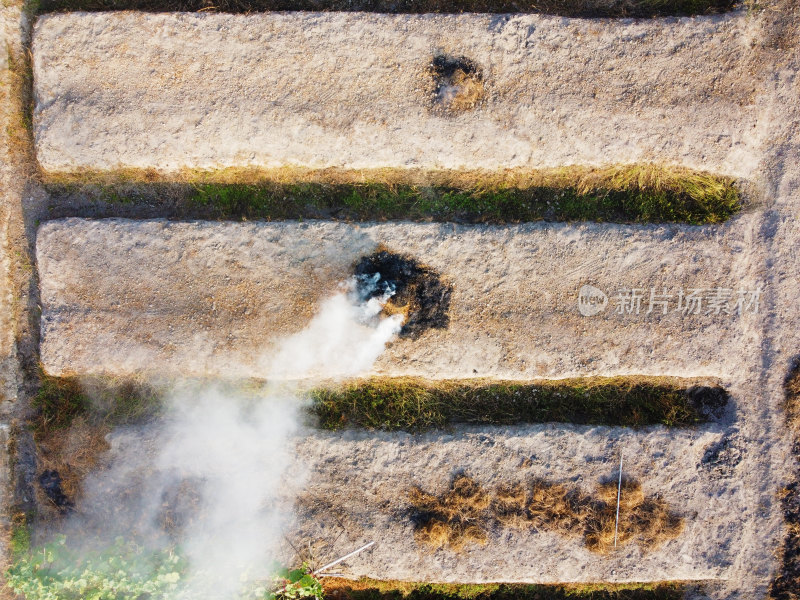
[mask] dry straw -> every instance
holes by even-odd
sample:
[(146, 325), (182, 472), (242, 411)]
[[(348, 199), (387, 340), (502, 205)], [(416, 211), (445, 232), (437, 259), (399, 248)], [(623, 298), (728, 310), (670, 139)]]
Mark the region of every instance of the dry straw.
[(471, 477), (459, 474), (453, 481), (449, 490), (438, 497), (413, 487), (408, 496), (418, 525), (415, 534), (417, 542), (434, 550), (446, 547), (458, 552), (471, 543), (486, 544), (494, 527), (500, 527), (557, 533), (566, 537), (581, 537), (589, 550), (603, 554), (615, 549), (615, 535), (619, 546), (635, 542), (648, 551), (679, 535), (683, 528), (683, 519), (672, 512), (663, 500), (645, 495), (639, 483), (628, 479), (601, 484), (593, 495), (583, 494), (579, 489), (538, 479), (488, 491)]

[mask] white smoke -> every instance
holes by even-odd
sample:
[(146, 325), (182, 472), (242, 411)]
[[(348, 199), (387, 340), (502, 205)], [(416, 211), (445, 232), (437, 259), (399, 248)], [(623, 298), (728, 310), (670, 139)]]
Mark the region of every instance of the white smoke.
[[(86, 482), (84, 508), (105, 519), (113, 535), (126, 528), (147, 533), (164, 545), (164, 534), (157, 522), (162, 519), (166, 496), (186, 482), (191, 482), (197, 505), (182, 525), (180, 543), (190, 563), (188, 598), (232, 600), (247, 582), (266, 577), (291, 518), (285, 500), (302, 486), (303, 473), (286, 473), (292, 458), (292, 439), (301, 432), (302, 395), (286, 387), (236, 393), (223, 386), (201, 386), (191, 382), (172, 392), (165, 417), (145, 429), (122, 430), (112, 435), (111, 467)], [(402, 325), (402, 316), (380, 317), (380, 313), (391, 293), (367, 299), (378, 279), (343, 284), (343, 289), (322, 303), (317, 314), (303, 331), (281, 342), (276, 353), (265, 360), (271, 377), (287, 380), (355, 376), (369, 369)], [(128, 496), (130, 524), (111, 515), (108, 499)], [(130, 495), (131, 486), (139, 490)]]
[(201, 505), (198, 509), (199, 521), (185, 529), (182, 547), (192, 567), (192, 576), (189, 582), (189, 597), (198, 598), (212, 591), (212, 597), (235, 598), (243, 576), (264, 578), (274, 558), (285, 518), (275, 500), (290, 459), (290, 440), (298, 431), (298, 403), (296, 397), (273, 394), (249, 402), (213, 388), (202, 391), (197, 395), (183, 393), (173, 398), (173, 410), (163, 434), (161, 447), (155, 467), (161, 472), (172, 474), (174, 479), (198, 481)]
[(389, 291), (380, 296), (367, 298), (376, 288), (379, 274), (358, 280), (352, 279), (343, 285), (344, 290), (323, 302), (321, 309), (305, 330), (284, 340), (275, 355), (263, 361), (269, 379), (343, 378), (355, 376), (369, 369), (383, 351), (387, 343), (399, 332), (403, 322), (403, 316), (398, 314), (379, 319), (380, 312), (394, 291)]

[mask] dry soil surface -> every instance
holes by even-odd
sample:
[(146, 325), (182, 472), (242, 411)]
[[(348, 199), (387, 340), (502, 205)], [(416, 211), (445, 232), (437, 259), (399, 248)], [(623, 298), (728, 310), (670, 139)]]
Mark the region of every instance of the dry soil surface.
[[(717, 17), (652, 20), (576, 20), (534, 15), (392, 15), (364, 13), (272, 13), (242, 16), (204, 14), (58, 14), (39, 18), (33, 46), (36, 95), (35, 132), (39, 163), (48, 172), (86, 169), (151, 168), (163, 171), (249, 167), (488, 169), (557, 167), (569, 164), (597, 164), (660, 161), (747, 177), (753, 173), (775, 107), (765, 93), (769, 72), (760, 60), (763, 19), (740, 12)], [(428, 68), (436, 55), (470, 59), (482, 73), (485, 96), (476, 108), (445, 114), (434, 107), (435, 87)]]
[[(781, 519), (767, 493), (754, 493), (742, 481), (738, 434), (727, 435), (719, 428), (676, 431), (656, 428), (636, 432), (620, 428), (541, 425), (525, 427), (471, 428), (455, 432), (419, 435), (358, 432), (305, 435), (291, 441), (296, 460), (287, 467), (294, 480), (303, 484), (296, 522), (287, 530), (296, 547), (313, 540), (318, 560), (338, 557), (370, 541), (378, 542), (374, 549), (347, 562), (339, 571), (381, 579), (460, 582), (525, 582), (604, 581), (725, 580), (739, 576), (736, 566), (740, 551), (746, 548), (754, 560), (749, 566), (752, 574), (764, 579), (770, 572), (769, 552), (752, 541), (756, 521), (763, 539), (782, 535)], [(504, 484), (525, 483), (539, 477), (592, 493), (600, 482), (613, 479), (619, 467), (619, 451), (624, 452), (625, 474), (642, 482), (645, 494), (661, 496), (686, 521), (682, 535), (649, 552), (633, 543), (606, 557), (587, 550), (580, 535), (567, 537), (551, 532), (499, 527), (491, 531), (487, 546), (473, 545), (458, 554), (449, 549), (434, 551), (416, 542), (408, 493), (413, 485), (435, 494), (446, 492), (454, 473), (462, 471), (476, 477), (488, 489)], [(151, 430), (123, 429), (111, 435), (110, 467), (116, 458), (129, 462), (132, 456), (156, 455)], [(707, 453), (725, 439), (735, 448), (722, 462), (708, 461)], [(153, 461), (144, 459), (143, 473)]]
[[(297, 14), (226, 17), (207, 15), (68, 15), (41, 20), (34, 50), (38, 93), (36, 129), (39, 157), (46, 171), (120, 167), (321, 166), (508, 167), (657, 160), (739, 175), (756, 181), (763, 193), (759, 204), (722, 227), (571, 225), (540, 224), (510, 227), (461, 227), (449, 225), (227, 224), (67, 220), (44, 225), (37, 245), (43, 304), (43, 363), (52, 373), (128, 373), (143, 368), (251, 376), (266, 372), (260, 357), (272, 343), (303, 327), (357, 258), (381, 243), (412, 253), (453, 281), (450, 327), (391, 344), (374, 368), (375, 373), (526, 378), (635, 372), (720, 377), (733, 393), (732, 411), (724, 421), (689, 431), (539, 426), (506, 430), (483, 428), (417, 437), (365, 433), (317, 434), (298, 439), (298, 459), (312, 470), (306, 498), (331, 497), (328, 514), (350, 515), (331, 555), (362, 540), (389, 541), (351, 564), (352, 572), (383, 577), (477, 580), (511, 577), (497, 557), (513, 551), (523, 580), (715, 578), (717, 598), (761, 598), (778, 564), (776, 551), (784, 534), (776, 493), (795, 470), (782, 410), (782, 382), (799, 347), (800, 137), (798, 22), (796, 2), (767, 2), (763, 10), (712, 18), (647, 21), (575, 21), (542, 17), (437, 17)], [(646, 558), (631, 549), (605, 562), (587, 554), (577, 541), (496, 531), (485, 548), (470, 549), (463, 564), (447, 551), (422, 556), (412, 540), (408, 521), (390, 516), (401, 507), (400, 488), (413, 482), (441, 492), (455, 471), (465, 468), (486, 485), (529, 472), (588, 486), (613, 472), (611, 461), (618, 449), (633, 448), (631, 470), (649, 492), (661, 492), (687, 519), (687, 533)], [(424, 67), (437, 50), (471, 58), (484, 68), (488, 95), (483, 106), (450, 117), (431, 111)], [(740, 314), (647, 313), (650, 289), (754, 290), (761, 284), (760, 308)], [(609, 293), (607, 310), (590, 318), (579, 313), (576, 294), (587, 283)], [(725, 440), (740, 452), (732, 470), (702, 464), (708, 445)], [(639, 313), (616, 314), (614, 296), (620, 287), (646, 290)]]
[(10, 132), (14, 129), (16, 116), (12, 111), (12, 90), (10, 66), (8, 61), (14, 42), (7, 41), (7, 37), (13, 36), (16, 11), (14, 7), (3, 7), (0, 11), (0, 44), (9, 51), (0, 52), (0, 403), (16, 399), (16, 359), (15, 332), (10, 255), (12, 251), (9, 240), (9, 225), (14, 203), (19, 201), (13, 181), (14, 175)]
[[(759, 345), (763, 324), (764, 265), (758, 249), (752, 246), (758, 216), (749, 213), (721, 228), (542, 224), (500, 227), (429, 224), (229, 223), (69, 219), (49, 222), (39, 229), (37, 251), (42, 303), (42, 364), (49, 374), (170, 375), (275, 378), (268, 359), (286, 338), (304, 329), (326, 297), (334, 295), (359, 258), (374, 251), (378, 245), (410, 255), (439, 272), (452, 286), (448, 328), (429, 330), (418, 338), (394, 340), (372, 369), (373, 374), (437, 378), (492, 377), (511, 379), (626, 374), (730, 377), (740, 373)], [(606, 310), (594, 316), (581, 315), (578, 302), (581, 287), (590, 283), (608, 295)], [(320, 379), (336, 375), (323, 367), (306, 375)]]

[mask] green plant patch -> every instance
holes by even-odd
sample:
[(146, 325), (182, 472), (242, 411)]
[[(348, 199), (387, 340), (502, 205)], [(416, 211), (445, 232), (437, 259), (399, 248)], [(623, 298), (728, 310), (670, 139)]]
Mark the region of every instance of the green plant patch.
[(557, 380), (533, 383), (480, 380), (428, 381), (410, 378), (378, 378), (311, 390), (312, 410), (318, 417), (323, 428), (335, 430), (347, 427), (416, 431), (445, 427), (458, 423), (508, 425), (523, 423), (559, 422), (576, 424), (639, 427), (654, 425), (677, 427), (694, 425), (711, 417), (711, 410), (720, 410), (727, 401), (727, 395), (721, 388), (688, 386), (667, 378), (641, 378), (618, 377)]
[(112, 547), (101, 551), (79, 551), (68, 546), (64, 537), (59, 537), (56, 541), (19, 556), (5, 574), (6, 582), (9, 588), (28, 600), (70, 600), (155, 597), (171, 599), (186, 568), (179, 555), (169, 552), (152, 554), (133, 544), (120, 540)]
[(221, 12), (246, 13), (264, 11), (363, 11), (389, 13), (456, 13), (469, 12), (492, 13), (539, 13), (575, 17), (648, 17), (697, 15), (718, 13), (733, 10), (736, 0), (618, 0), (614, 2), (599, 2), (595, 0), (246, 0), (223, 0), (210, 4), (205, 0), (41, 0), (40, 12), (86, 10), (84, 11), (134, 10), (155, 12), (213, 10)]
[[(179, 547), (153, 550), (129, 540), (118, 537), (112, 545), (92, 549), (72, 547), (65, 536), (57, 536), (53, 541), (16, 556), (13, 564), (4, 574), (9, 588), (27, 600), (140, 600), (149, 599), (170, 600), (189, 600), (193, 597), (186, 586), (191, 566)], [(297, 600), (305, 598), (322, 600), (323, 594), (321, 583), (306, 566), (291, 570), (276, 564), (271, 566), (272, 575), (263, 580), (245, 584), (238, 595), (239, 600)], [(214, 581), (214, 574), (193, 573), (195, 577), (208, 578), (209, 583)]]
[(363, 579), (356, 581), (340, 579), (324, 579), (325, 597), (334, 600), (604, 600), (678, 600), (684, 597), (685, 585), (680, 583), (610, 584), (553, 585), (495, 584), (433, 584)]
[(13, 516), (12, 521), (11, 532), (9, 542), (10, 555), (13, 561), (25, 556), (29, 553), (31, 544), (31, 527), (29, 523), (30, 520), (28, 515), (23, 513)]

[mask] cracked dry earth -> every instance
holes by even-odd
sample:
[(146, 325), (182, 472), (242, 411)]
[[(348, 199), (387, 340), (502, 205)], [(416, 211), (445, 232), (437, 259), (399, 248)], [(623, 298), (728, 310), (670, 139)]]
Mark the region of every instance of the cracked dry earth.
[[(39, 18), (33, 38), (36, 155), (46, 177), (88, 169), (155, 168), (174, 175), (186, 170), (237, 167), (496, 169), (657, 161), (736, 176), (746, 182), (746, 211), (721, 226), (573, 224), (542, 223), (501, 227), (442, 224), (230, 223), (68, 219), (48, 221), (33, 234), (41, 304), (41, 362), (47, 374), (170, 375), (269, 378), (271, 346), (303, 328), (360, 257), (382, 246), (414, 255), (452, 284), (449, 327), (392, 342), (368, 374), (453, 378), (490, 377), (521, 380), (615, 374), (672, 375), (720, 380), (731, 393), (730, 406), (716, 421), (689, 429), (589, 427), (550, 424), (512, 427), (472, 427), (424, 434), (308, 431), (292, 440), (296, 460), (309, 474), (301, 493), (297, 529), (330, 542), (330, 554), (343, 554), (364, 541), (380, 540), (373, 551), (349, 561), (350, 573), (386, 579), (473, 582), (701, 581), (710, 598), (763, 598), (777, 570), (785, 529), (778, 491), (796, 472), (782, 410), (784, 377), (798, 352), (800, 207), (799, 13), (794, 2), (765, 2), (762, 9), (711, 17), (647, 20), (576, 20), (539, 16), (433, 16), (291, 13), (240, 16), (201, 14), (60, 14)], [(620, 451), (627, 458), (626, 472), (685, 518), (684, 532), (646, 554), (634, 544), (606, 557), (591, 553), (579, 541), (544, 532), (493, 530), (486, 545), (429, 553), (415, 542), (401, 490), (413, 484), (439, 494), (462, 469), (487, 486), (533, 477), (571, 483), (587, 492), (614, 473)], [(431, 110), (426, 66), (436, 52), (466, 57), (482, 67), (486, 96), (477, 107), (454, 116)], [(113, 434), (109, 461), (132, 445), (151, 453), (148, 431), (129, 429)], [(605, 311), (585, 317), (579, 309), (579, 289), (591, 284), (609, 297)], [(701, 310), (686, 309), (686, 294), (701, 289)], [(32, 199), (6, 194), (4, 203), (28, 203)]]

